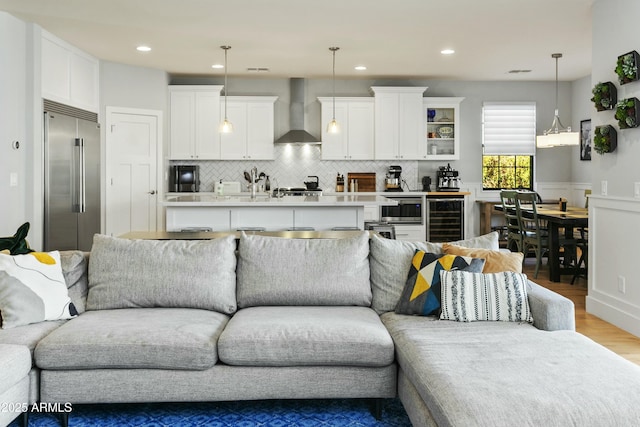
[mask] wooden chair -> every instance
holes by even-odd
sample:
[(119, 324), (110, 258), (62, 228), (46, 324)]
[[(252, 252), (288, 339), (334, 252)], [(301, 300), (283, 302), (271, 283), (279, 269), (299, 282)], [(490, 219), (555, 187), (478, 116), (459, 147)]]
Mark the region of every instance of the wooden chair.
[(549, 246), (549, 242), (548, 229), (543, 221), (539, 219), (536, 206), (537, 200), (536, 194), (532, 192), (518, 192), (515, 196), (516, 213), (522, 230), (522, 251), (525, 255), (531, 250), (535, 251), (536, 261), (536, 265), (533, 278), (537, 278), (543, 255), (548, 252)]
[[(580, 277), (587, 279), (588, 275), (588, 227), (582, 227), (577, 229), (576, 241), (576, 245), (580, 252), (580, 256), (576, 263), (575, 270), (571, 283), (574, 284), (575, 280)], [(585, 199), (585, 207), (588, 208), (589, 197), (592, 193), (591, 189), (585, 189), (584, 193)], [(583, 264), (584, 266), (584, 275), (581, 271)]]
[(522, 228), (516, 210), (516, 197), (517, 191), (513, 190), (501, 190), (500, 196), (506, 223), (507, 245), (506, 244), (507, 249), (512, 250), (514, 245), (518, 252), (523, 252), (523, 241)]

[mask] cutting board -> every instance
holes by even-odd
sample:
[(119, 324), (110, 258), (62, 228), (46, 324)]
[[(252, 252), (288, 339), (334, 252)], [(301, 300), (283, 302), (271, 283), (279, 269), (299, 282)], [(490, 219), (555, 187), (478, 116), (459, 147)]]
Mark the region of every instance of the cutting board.
[(347, 180), (345, 183), (346, 190), (350, 192), (350, 183), (352, 179), (356, 179), (358, 183), (358, 192), (376, 192), (376, 173), (355, 173), (349, 172), (347, 175)]

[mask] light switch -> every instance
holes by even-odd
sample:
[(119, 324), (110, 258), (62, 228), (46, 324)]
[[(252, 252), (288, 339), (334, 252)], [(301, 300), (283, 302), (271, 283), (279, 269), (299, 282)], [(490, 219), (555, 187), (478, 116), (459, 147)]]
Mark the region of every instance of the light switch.
[(608, 181), (605, 180), (601, 181), (601, 194), (602, 196), (606, 196), (607, 194), (607, 186), (608, 188), (607, 182)]
[(640, 198), (640, 182), (634, 182), (634, 197), (636, 198)]
[(18, 173), (14, 172), (11, 172), (10, 175), (10, 187), (14, 187), (18, 186)]

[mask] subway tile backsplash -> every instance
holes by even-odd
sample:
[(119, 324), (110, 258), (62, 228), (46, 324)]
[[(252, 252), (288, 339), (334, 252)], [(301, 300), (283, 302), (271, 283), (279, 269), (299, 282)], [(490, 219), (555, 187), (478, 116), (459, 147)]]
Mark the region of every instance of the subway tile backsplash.
[(344, 175), (346, 181), (348, 172), (376, 172), (376, 191), (384, 191), (384, 184), (385, 176), (390, 165), (398, 165), (402, 167), (402, 178), (406, 181), (408, 188), (403, 185), (403, 190), (421, 190), (421, 184), (418, 177), (418, 161), (365, 161), (361, 160), (347, 161), (330, 161), (321, 159), (321, 145), (275, 145), (274, 150), (275, 160), (242, 161), (238, 160), (182, 161), (171, 161), (171, 165), (195, 164), (200, 165), (201, 192), (212, 192), (214, 183), (219, 180), (228, 181), (239, 181), (242, 185), (243, 191), (247, 191), (245, 184), (244, 171), (249, 171), (253, 166), (257, 167), (259, 173), (263, 172), (270, 177), (272, 189), (277, 185), (284, 187), (304, 187), (304, 181), (308, 181), (307, 176), (316, 174), (319, 178), (320, 186), (325, 192), (334, 192), (336, 183), (336, 177), (338, 173)]

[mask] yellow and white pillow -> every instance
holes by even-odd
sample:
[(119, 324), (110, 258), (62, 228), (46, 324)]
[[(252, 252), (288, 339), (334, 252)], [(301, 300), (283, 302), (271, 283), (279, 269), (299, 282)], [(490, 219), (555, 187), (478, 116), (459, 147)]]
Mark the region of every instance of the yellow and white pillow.
[(62, 271), (59, 251), (51, 252), (34, 252), (23, 255), (8, 255), (0, 253), (0, 314), (2, 318), (2, 330), (28, 324), (51, 320), (67, 319), (77, 316), (77, 311), (70, 298)]

